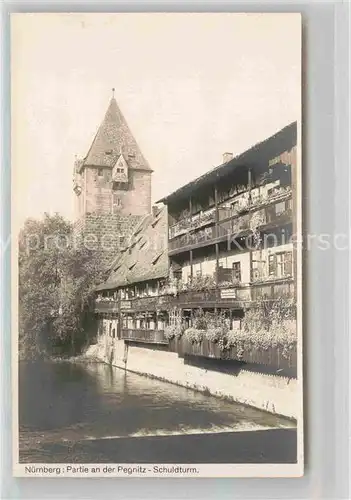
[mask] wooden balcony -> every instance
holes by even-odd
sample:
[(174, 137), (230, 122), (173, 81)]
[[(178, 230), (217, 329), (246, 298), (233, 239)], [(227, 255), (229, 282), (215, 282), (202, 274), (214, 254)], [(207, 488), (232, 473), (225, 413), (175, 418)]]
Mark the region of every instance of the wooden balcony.
[[(164, 295), (137, 298), (129, 300), (121, 300), (121, 304), (120, 308), (121, 312), (150, 312), (166, 310), (170, 307), (178, 307), (183, 309), (190, 308), (213, 308), (217, 307), (239, 309), (252, 302), (263, 300), (276, 300), (280, 298), (293, 298), (295, 291), (295, 285), (292, 277), (285, 277), (287, 278), (272, 279), (251, 284), (213, 288), (207, 288), (203, 290), (184, 290), (180, 291), (175, 295)], [(118, 301), (102, 301), (95, 303), (94, 313), (104, 314), (118, 314), (119, 310), (118, 305)]]
[(94, 312), (97, 313), (101, 314), (105, 313), (114, 314), (118, 314), (119, 309), (117, 300), (112, 300), (110, 301), (99, 301), (101, 302), (96, 301), (95, 303)]
[(121, 339), (137, 342), (151, 344), (168, 344), (168, 340), (164, 336), (164, 331), (162, 330), (133, 329), (122, 329), (121, 334)]
[(276, 300), (280, 298), (293, 298), (295, 293), (295, 286), (294, 282), (291, 277), (290, 279), (283, 278), (279, 282), (269, 283), (269, 282), (253, 284), (251, 287), (251, 301), (268, 300)]
[(157, 296), (152, 296), (138, 297), (128, 300), (121, 300), (121, 311), (155, 311), (159, 308), (160, 305), (165, 305), (169, 303), (170, 299), (170, 295), (161, 295)]
[(179, 339), (170, 341), (169, 347), (172, 352), (177, 352), (179, 356), (184, 357), (185, 355), (226, 360), (235, 360), (242, 361), (246, 363), (260, 364), (264, 365), (273, 366), (278, 369), (296, 369), (297, 365), (297, 353), (296, 346), (287, 356), (283, 356), (283, 347), (270, 347), (266, 349), (247, 349), (239, 353), (236, 347), (232, 347), (225, 350), (221, 350), (218, 345), (205, 339), (199, 343), (192, 343), (183, 337)]
[(262, 208), (255, 207), (251, 207), (240, 214), (230, 209), (219, 209), (218, 216), (218, 224), (199, 229), (190, 231), (169, 240), (169, 254), (170, 256), (194, 249), (229, 240), (235, 237), (247, 235), (253, 230), (266, 227), (284, 225), (292, 221), (292, 212), (289, 197), (285, 194), (285, 201), (275, 201)]
[(214, 223), (216, 215), (214, 208), (209, 211), (197, 216), (185, 218), (173, 225), (169, 229), (169, 239), (171, 239), (188, 232), (205, 226)]
[(194, 308), (198, 307), (205, 308), (228, 308), (239, 309), (256, 301), (263, 300), (276, 300), (280, 298), (294, 298), (294, 283), (292, 278), (283, 278), (275, 281), (268, 282), (228, 287), (210, 288), (203, 290), (187, 290), (181, 291), (175, 296), (168, 296), (168, 303), (174, 307), (187, 308)]

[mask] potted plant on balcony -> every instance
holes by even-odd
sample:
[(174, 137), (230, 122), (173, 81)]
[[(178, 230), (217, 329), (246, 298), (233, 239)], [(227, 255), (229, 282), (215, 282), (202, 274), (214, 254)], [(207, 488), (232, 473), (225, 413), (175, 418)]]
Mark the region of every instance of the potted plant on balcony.
[(282, 299), (278, 301), (268, 303), (262, 302), (253, 307), (246, 309), (244, 317), (242, 320), (241, 329), (229, 331), (227, 335), (227, 349), (233, 349), (235, 352), (234, 356), (238, 359), (242, 359), (245, 353), (249, 356), (254, 352), (261, 353), (269, 349), (278, 350), (284, 358), (289, 358), (291, 354), (296, 348), (297, 340), (295, 311), (293, 301)]

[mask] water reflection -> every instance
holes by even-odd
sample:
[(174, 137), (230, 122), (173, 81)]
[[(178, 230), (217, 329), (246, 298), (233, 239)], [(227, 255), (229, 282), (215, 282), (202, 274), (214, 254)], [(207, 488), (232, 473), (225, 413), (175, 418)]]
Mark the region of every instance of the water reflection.
[(20, 430), (58, 434), (63, 438), (78, 438), (76, 439), (126, 436), (161, 433), (177, 433), (224, 429), (237, 430), (251, 428), (272, 427), (286, 427), (288, 422), (280, 418), (237, 404), (226, 402), (191, 390), (141, 376), (98, 363), (78, 364), (62, 362), (58, 363), (22, 363), (20, 367)]
[[(209, 461), (225, 462), (286, 461), (296, 461), (296, 433), (289, 421), (239, 404), (230, 403), (194, 391), (97, 363), (46, 362), (42, 363), (20, 363), (19, 389), (20, 455), (23, 462), (121, 462), (161, 462), (178, 463)], [(272, 431), (259, 431), (268, 428)]]

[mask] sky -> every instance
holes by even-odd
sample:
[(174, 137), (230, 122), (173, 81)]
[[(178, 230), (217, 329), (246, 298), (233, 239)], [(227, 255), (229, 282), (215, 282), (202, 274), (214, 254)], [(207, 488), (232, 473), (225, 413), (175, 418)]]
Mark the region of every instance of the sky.
[(140, 148), (153, 170), (152, 197), (154, 202), (189, 181), (222, 163), (222, 153), (239, 154), (293, 121), (301, 119), (301, 73), (300, 15), (296, 14), (13, 14), (11, 22), (11, 155), (13, 212), (20, 226), (27, 217), (41, 217), (44, 212), (58, 213), (74, 221), (73, 165), (75, 156), (84, 157), (104, 116), (114, 89), (116, 99)]

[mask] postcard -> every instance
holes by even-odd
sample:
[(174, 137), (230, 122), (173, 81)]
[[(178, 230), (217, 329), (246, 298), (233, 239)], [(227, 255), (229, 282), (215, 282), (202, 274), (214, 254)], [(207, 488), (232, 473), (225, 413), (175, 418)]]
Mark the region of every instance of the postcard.
[(303, 440), (301, 210), (301, 15), (290, 13), (108, 13), (11, 14), (12, 343), (13, 389), (13, 472), (20, 477), (298, 477), (303, 475)]

